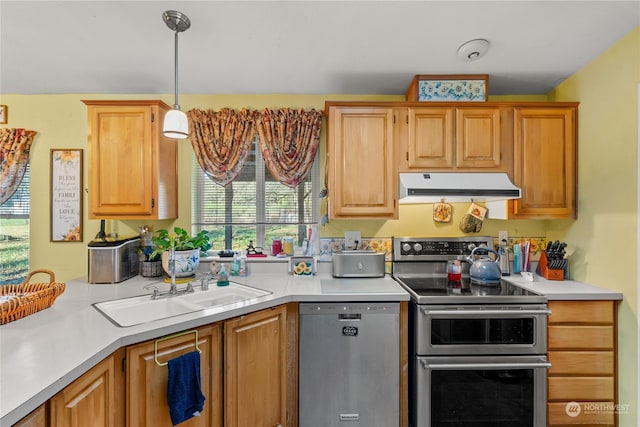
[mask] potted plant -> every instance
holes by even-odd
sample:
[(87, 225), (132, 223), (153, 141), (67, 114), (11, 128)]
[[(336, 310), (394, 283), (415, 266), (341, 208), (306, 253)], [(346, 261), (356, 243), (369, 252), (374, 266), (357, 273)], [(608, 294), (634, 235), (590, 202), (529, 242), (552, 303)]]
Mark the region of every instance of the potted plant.
[(195, 274), (199, 264), (201, 253), (205, 253), (213, 246), (210, 242), (208, 233), (204, 230), (193, 236), (190, 236), (187, 231), (179, 227), (174, 227), (172, 234), (166, 229), (159, 229), (152, 238), (154, 249), (150, 257), (153, 258), (160, 254), (162, 259), (162, 265), (165, 272), (170, 276), (171, 272), (169, 265), (169, 259), (173, 250), (175, 266), (175, 277), (187, 277)]

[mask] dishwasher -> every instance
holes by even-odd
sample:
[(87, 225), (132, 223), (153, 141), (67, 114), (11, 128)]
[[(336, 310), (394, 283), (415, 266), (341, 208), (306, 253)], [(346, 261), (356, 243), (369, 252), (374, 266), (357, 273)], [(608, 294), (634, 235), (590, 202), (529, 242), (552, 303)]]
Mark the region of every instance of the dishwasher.
[(400, 348), (399, 317), (400, 303), (377, 303), (301, 303), (299, 310), (299, 427), (335, 427), (342, 426), (391, 427), (399, 425), (400, 392), (399, 388), (400, 374), (399, 358)]

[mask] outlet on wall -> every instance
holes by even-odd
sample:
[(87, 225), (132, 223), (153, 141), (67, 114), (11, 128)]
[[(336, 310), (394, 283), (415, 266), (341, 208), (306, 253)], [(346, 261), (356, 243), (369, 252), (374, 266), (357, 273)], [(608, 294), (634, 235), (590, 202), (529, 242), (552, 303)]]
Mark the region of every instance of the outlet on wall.
[(358, 246), (362, 244), (361, 237), (361, 232), (359, 231), (345, 231), (345, 249), (358, 249)]
[(498, 236), (498, 244), (501, 245), (508, 243), (508, 235), (507, 231), (501, 230), (503, 231), (499, 231)]

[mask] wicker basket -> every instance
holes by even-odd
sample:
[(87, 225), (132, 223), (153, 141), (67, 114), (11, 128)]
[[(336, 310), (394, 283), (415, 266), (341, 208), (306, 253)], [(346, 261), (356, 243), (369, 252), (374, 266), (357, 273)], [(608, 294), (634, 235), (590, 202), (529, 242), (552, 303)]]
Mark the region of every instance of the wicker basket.
[[(55, 276), (53, 272), (49, 270), (35, 270), (30, 272), (23, 283), (18, 285), (8, 285), (0, 286), (0, 296), (12, 296), (9, 300), (0, 303), (0, 325), (16, 320), (50, 307), (54, 302), (56, 298), (64, 292), (65, 288), (65, 283), (59, 282), (55, 282)], [(49, 283), (29, 283), (30, 279), (37, 273), (49, 274)]]

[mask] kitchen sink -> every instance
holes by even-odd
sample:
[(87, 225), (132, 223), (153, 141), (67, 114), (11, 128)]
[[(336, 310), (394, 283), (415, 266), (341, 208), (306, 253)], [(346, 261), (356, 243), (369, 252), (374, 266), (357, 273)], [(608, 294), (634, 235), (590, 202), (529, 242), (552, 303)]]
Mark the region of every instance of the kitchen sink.
[(207, 290), (203, 291), (198, 289), (193, 293), (180, 294), (175, 296), (168, 296), (164, 295), (157, 299), (153, 300), (150, 294), (102, 302), (93, 304), (96, 309), (120, 327), (127, 327), (211, 308), (220, 307), (227, 305), (247, 302), (253, 299), (270, 294), (271, 292), (252, 287), (230, 282), (229, 286), (220, 287), (213, 285)]

